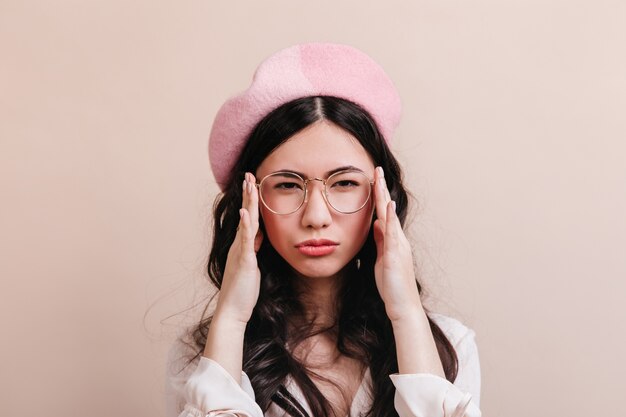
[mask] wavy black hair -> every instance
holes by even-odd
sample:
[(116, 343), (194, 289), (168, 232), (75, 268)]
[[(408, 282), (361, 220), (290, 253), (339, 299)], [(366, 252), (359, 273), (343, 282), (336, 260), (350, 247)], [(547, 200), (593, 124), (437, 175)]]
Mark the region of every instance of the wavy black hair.
[[(305, 309), (294, 285), (294, 272), (265, 238), (262, 243), (257, 255), (261, 278), (260, 294), (245, 332), (243, 362), (243, 369), (250, 378), (257, 402), (265, 413), (273, 402), (293, 416), (307, 415), (299, 403), (286, 391), (284, 384), (288, 375), (299, 385), (315, 417), (329, 417), (335, 415), (333, 408), (314, 383), (312, 377), (321, 377), (295, 358), (288, 346), (293, 347), (313, 335), (325, 332), (332, 337), (340, 354), (355, 359), (370, 370), (372, 381), (372, 405), (366, 416), (384, 417), (399, 416), (393, 407), (395, 389), (388, 375), (398, 372), (396, 347), (391, 325), (375, 283), (374, 270), (376, 249), (372, 227), (366, 241), (354, 260), (344, 268), (345, 274), (339, 293), (338, 314), (334, 323), (323, 329), (316, 328), (304, 318)], [(214, 206), (214, 235), (207, 268), (210, 280), (219, 292), (229, 249), (234, 240), (242, 201), (242, 184), (245, 172), (255, 172), (264, 159), (275, 149), (301, 130), (321, 120), (333, 123), (353, 135), (372, 158), (375, 166), (382, 166), (391, 197), (396, 202), (398, 215), (403, 226), (407, 216), (409, 194), (403, 185), (401, 168), (389, 149), (371, 116), (360, 106), (344, 99), (327, 96), (311, 96), (297, 99), (282, 105), (268, 114), (253, 130), (233, 170), (224, 192), (217, 196)], [(429, 318), (430, 325), (447, 380), (454, 383), (458, 370), (458, 360), (455, 350), (440, 328)], [(190, 330), (197, 358), (203, 352), (212, 316), (207, 304), (199, 324)], [(416, 285), (421, 295), (422, 288), (416, 276)]]

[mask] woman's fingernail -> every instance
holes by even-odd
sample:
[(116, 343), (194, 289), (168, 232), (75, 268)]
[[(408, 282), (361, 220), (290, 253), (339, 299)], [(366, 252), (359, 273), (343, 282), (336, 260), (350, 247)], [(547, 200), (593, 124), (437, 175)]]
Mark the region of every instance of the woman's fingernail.
[(242, 183), (242, 191), (245, 192), (246, 192), (247, 186), (247, 182), (245, 178)]
[(396, 208), (396, 202), (393, 200), (391, 200), (392, 208), (394, 213), (397, 213)]
[(384, 178), (384, 172), (382, 168), (382, 166), (381, 168), (380, 166), (376, 168), (378, 172), (380, 177), (383, 178)]

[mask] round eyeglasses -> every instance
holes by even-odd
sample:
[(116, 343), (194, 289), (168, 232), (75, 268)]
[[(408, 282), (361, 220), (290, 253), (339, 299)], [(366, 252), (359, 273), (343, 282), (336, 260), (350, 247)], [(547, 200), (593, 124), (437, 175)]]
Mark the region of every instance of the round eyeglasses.
[(312, 181), (321, 181), (324, 185), (323, 196), (327, 203), (336, 211), (345, 214), (354, 213), (364, 208), (370, 197), (373, 183), (361, 170), (343, 170), (333, 174), (326, 179), (314, 178), (304, 179), (299, 175), (292, 172), (275, 172), (264, 177), (257, 185), (261, 201), (267, 209), (276, 214), (287, 215), (296, 212), (307, 200), (307, 184)]

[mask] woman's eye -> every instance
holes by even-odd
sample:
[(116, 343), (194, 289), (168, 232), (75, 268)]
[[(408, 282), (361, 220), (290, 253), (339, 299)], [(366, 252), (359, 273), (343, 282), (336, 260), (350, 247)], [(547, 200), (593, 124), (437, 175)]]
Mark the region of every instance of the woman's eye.
[(342, 180), (334, 183), (332, 185), (333, 188), (346, 188), (355, 187), (359, 186), (359, 183), (355, 181), (351, 180)]
[(276, 184), (275, 183), (274, 189), (279, 190), (302, 190), (302, 185), (296, 182), (281, 182)]

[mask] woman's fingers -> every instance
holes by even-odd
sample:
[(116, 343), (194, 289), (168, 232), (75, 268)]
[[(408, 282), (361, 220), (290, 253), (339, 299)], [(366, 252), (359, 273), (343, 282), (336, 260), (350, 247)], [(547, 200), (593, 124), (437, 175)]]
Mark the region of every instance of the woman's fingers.
[[(248, 172), (245, 175), (247, 182), (247, 205), (243, 207), (245, 207), (248, 211), (250, 215), (251, 224), (254, 229), (258, 228), (258, 221), (259, 217), (258, 202), (259, 201), (258, 190), (256, 186), (256, 179), (253, 174)], [(256, 233), (256, 229), (254, 232)]]
[(242, 207), (240, 210), (240, 220), (237, 233), (237, 237), (241, 240), (243, 251), (258, 251), (263, 238), (262, 234), (259, 230), (258, 191), (255, 184), (255, 177), (250, 173), (246, 173), (242, 185)]
[(387, 205), (390, 200), (385, 181), (384, 177), (384, 173), (381, 167), (377, 167), (375, 171), (375, 182), (374, 193), (376, 213), (377, 218), (381, 220), (381, 225), (384, 229), (386, 222), (386, 217)]
[(377, 167), (375, 177), (375, 201), (377, 218), (381, 220), (381, 225), (385, 238), (390, 238), (397, 239), (402, 231), (402, 226), (396, 214), (396, 205), (395, 201), (392, 201), (384, 177), (384, 172), (381, 167)]
[(401, 225), (398, 218), (396, 214), (396, 205), (395, 201), (389, 201), (386, 208), (386, 214), (385, 237), (386, 245), (389, 250), (397, 250), (400, 236), (402, 232)]
[(248, 191), (249, 187), (248, 184), (247, 173), (246, 175), (245, 173), (244, 178), (242, 185), (242, 208), (247, 210), (250, 203), (250, 194)]
[(236, 239), (240, 240), (242, 249), (245, 252), (253, 249), (254, 243), (254, 236), (252, 232), (251, 221), (251, 215), (249, 210), (252, 198), (251, 197), (250, 186), (247, 174), (245, 174), (244, 180), (242, 186), (242, 206), (239, 211), (240, 217), (239, 225), (238, 226)]
[(239, 239), (241, 247), (244, 251), (249, 250), (251, 240), (250, 236), (250, 225), (249, 212), (244, 208), (239, 209), (240, 220), (235, 240)]
[(246, 211), (248, 197), (247, 194), (247, 182), (244, 177), (242, 184), (242, 206), (239, 211), (240, 219), (237, 227), (237, 231), (236, 235), (235, 240), (239, 239), (243, 236), (244, 230), (243, 218), (244, 216), (244, 211)]

